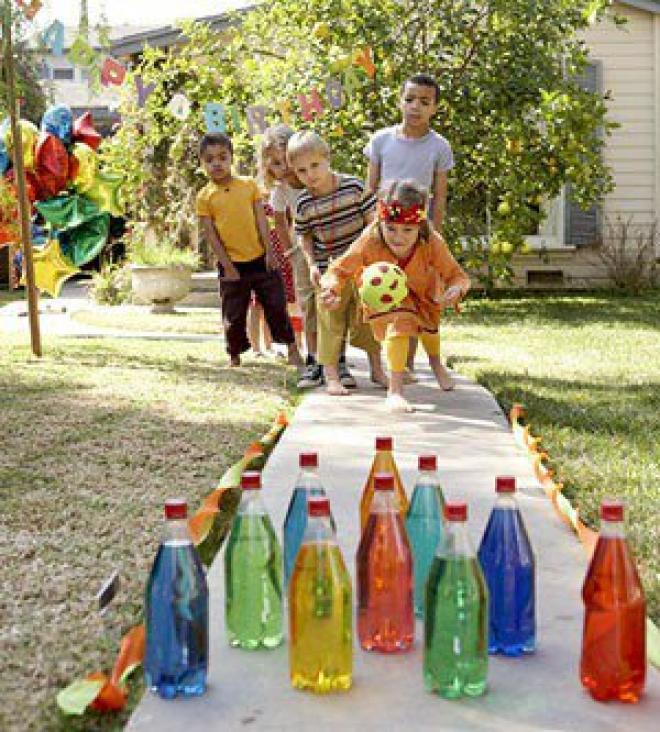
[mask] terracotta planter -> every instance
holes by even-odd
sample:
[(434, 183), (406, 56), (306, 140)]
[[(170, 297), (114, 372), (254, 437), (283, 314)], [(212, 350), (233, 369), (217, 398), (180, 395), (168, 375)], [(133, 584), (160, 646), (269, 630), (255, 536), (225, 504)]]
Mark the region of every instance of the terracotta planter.
[(169, 313), (174, 312), (173, 304), (185, 298), (190, 291), (192, 282), (192, 269), (179, 265), (146, 266), (142, 265), (131, 265), (131, 286), (136, 301), (141, 303), (152, 304), (152, 313)]

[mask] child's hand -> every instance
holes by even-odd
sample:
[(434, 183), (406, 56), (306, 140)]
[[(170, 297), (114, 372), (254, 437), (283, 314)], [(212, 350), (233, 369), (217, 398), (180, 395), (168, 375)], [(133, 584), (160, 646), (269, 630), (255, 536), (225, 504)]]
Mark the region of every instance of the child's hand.
[(450, 307), (456, 305), (460, 300), (462, 296), (462, 290), (459, 286), (455, 285), (448, 288), (444, 293), (441, 302), (442, 307)]
[(336, 310), (339, 306), (341, 298), (332, 289), (328, 288), (323, 288), (321, 291), (320, 298), (323, 305), (329, 310)]
[(310, 270), (310, 279), (312, 283), (315, 287), (318, 287), (320, 283), (322, 275), (318, 267), (314, 265), (310, 265), (309, 272)]
[(265, 261), (266, 267), (268, 271), (273, 271), (279, 269), (273, 252), (271, 249), (267, 249), (265, 257)]
[(228, 265), (223, 267), (223, 275), (222, 279), (226, 281), (236, 281), (240, 280), (240, 275), (238, 271), (232, 263)]

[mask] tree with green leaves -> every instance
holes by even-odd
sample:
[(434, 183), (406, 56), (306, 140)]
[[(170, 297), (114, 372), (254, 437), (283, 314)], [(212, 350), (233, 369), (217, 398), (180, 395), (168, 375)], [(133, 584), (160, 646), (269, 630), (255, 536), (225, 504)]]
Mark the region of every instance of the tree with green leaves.
[[(241, 112), (227, 118), (240, 163), (250, 164), (255, 143), (247, 133), (244, 112), (250, 104), (270, 108), (269, 122), (280, 121), (283, 112), (294, 127), (312, 126), (330, 142), (336, 168), (362, 175), (367, 168), (362, 150), (370, 134), (399, 120), (398, 103), (402, 82), (416, 72), (434, 74), (442, 91), (434, 127), (450, 140), (457, 164), (451, 172), (445, 235), (470, 270), (486, 273), (486, 284), (512, 276), (511, 255), (525, 249), (524, 236), (535, 231), (543, 216), (542, 202), (555, 198), (568, 183), (574, 200), (586, 208), (611, 190), (611, 176), (601, 157), (604, 140), (614, 125), (607, 121), (604, 97), (584, 89), (579, 80), (589, 57), (581, 32), (608, 12), (609, 0), (316, 0), (313, 13), (299, 0), (267, 0), (250, 11), (235, 14), (230, 29), (218, 34), (202, 24), (186, 24), (187, 45), (169, 52), (147, 49), (137, 74), (156, 87), (142, 109), (132, 99), (122, 111), (124, 126), (109, 153), (128, 177), (132, 203), (139, 216), (148, 215), (152, 195), (168, 198), (178, 222), (192, 207), (192, 197), (176, 199), (176, 191), (200, 182), (193, 142), (204, 127), (203, 106), (214, 100)], [(325, 98), (328, 78), (340, 81), (344, 90), (342, 107), (335, 109), (324, 98), (325, 111), (310, 122), (304, 120), (297, 99), (315, 89)], [(165, 106), (175, 92), (185, 93), (192, 103), (192, 116), (183, 122), (174, 119)], [(355, 52), (370, 47), (376, 71), (371, 77), (351, 63)]]
[[(41, 59), (29, 42), (29, 35), (34, 27), (27, 22), (23, 13), (16, 8), (12, 13), (13, 41), (17, 90), (17, 95), (21, 102), (21, 117), (38, 124), (46, 108), (48, 100), (47, 95), (40, 82), (40, 71)], [(5, 69), (0, 69), (0, 120), (8, 114)], [(0, 31), (0, 55), (4, 58), (4, 48), (1, 28)]]

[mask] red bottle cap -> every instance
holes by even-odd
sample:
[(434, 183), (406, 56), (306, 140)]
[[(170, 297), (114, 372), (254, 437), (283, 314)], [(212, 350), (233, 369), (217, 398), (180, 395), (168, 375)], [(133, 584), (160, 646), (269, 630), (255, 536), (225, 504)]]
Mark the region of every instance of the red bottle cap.
[(515, 477), (509, 476), (498, 476), (496, 479), (496, 493), (514, 493), (516, 490), (516, 481)]
[(185, 499), (181, 498), (175, 498), (171, 499), (167, 499), (165, 503), (165, 516), (167, 520), (186, 519), (187, 517), (187, 503)]
[(418, 469), (421, 471), (437, 471), (437, 456), (433, 454), (425, 454), (419, 456), (418, 461)]
[(374, 477), (374, 490), (381, 491), (394, 490), (394, 476), (390, 473), (377, 473)]
[(601, 519), (607, 521), (623, 521), (624, 517), (624, 505), (621, 500), (611, 499), (601, 501), (600, 514)]
[(299, 465), (301, 468), (308, 467), (314, 468), (318, 467), (318, 453), (314, 452), (304, 452), (299, 454)]
[(449, 521), (467, 521), (467, 504), (464, 502), (456, 502), (450, 503), (445, 503), (444, 512), (445, 519)]
[(261, 488), (261, 474), (257, 471), (247, 471), (242, 474), (241, 481), (241, 488), (244, 490), (255, 490)]
[(318, 496), (310, 496), (308, 499), (308, 517), (330, 517), (330, 503), (328, 497)]
[(376, 450), (383, 451), (392, 451), (393, 447), (393, 441), (392, 437), (380, 436), (376, 438), (375, 444)]

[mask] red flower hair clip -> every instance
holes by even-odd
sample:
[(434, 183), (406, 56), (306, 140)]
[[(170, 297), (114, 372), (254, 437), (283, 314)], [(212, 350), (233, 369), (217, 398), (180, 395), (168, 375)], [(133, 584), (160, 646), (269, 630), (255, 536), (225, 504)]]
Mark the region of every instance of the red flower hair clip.
[(426, 211), (420, 204), (413, 204), (406, 208), (397, 200), (387, 202), (379, 201), (378, 206), (379, 219), (388, 223), (401, 224), (410, 224), (417, 225), (426, 219)]

